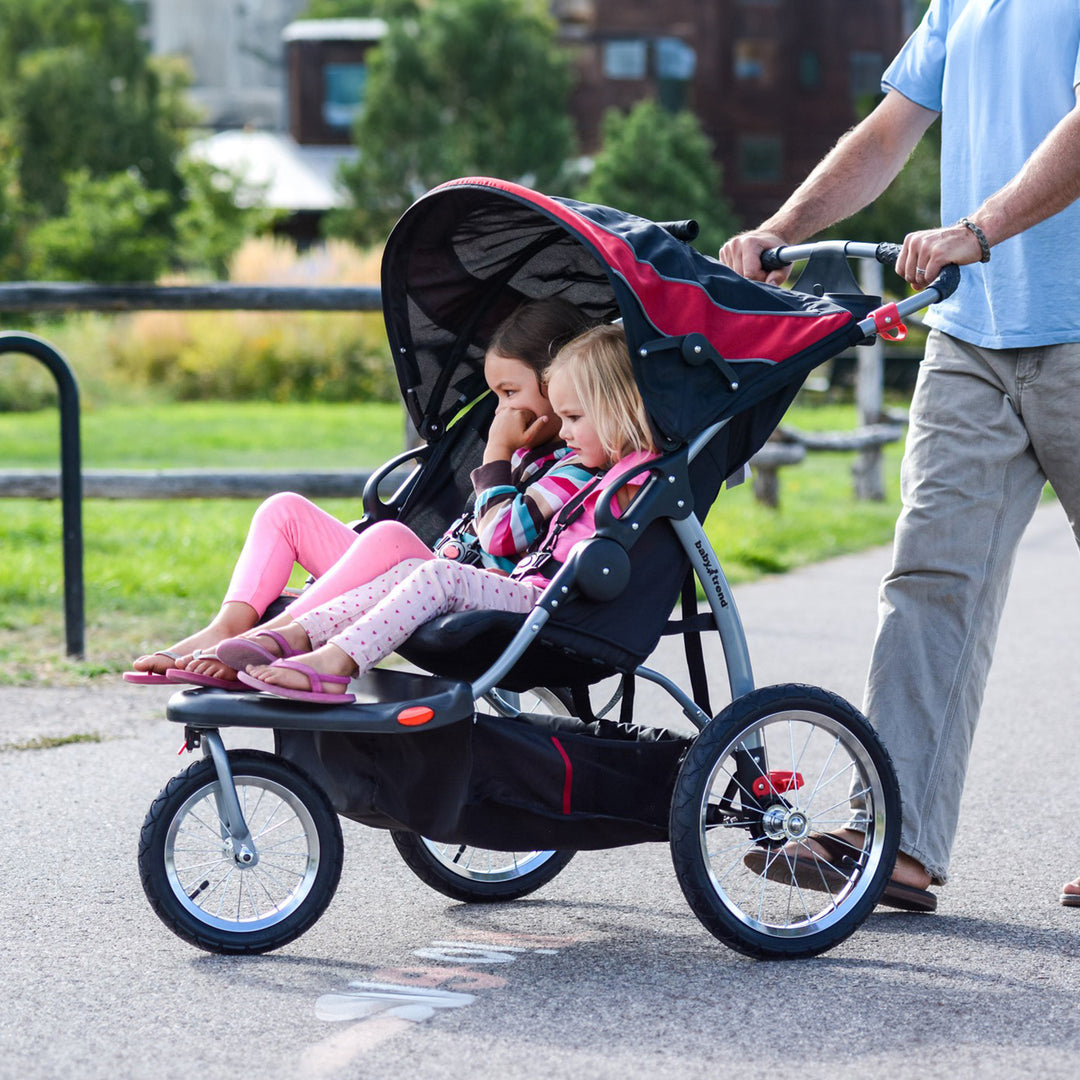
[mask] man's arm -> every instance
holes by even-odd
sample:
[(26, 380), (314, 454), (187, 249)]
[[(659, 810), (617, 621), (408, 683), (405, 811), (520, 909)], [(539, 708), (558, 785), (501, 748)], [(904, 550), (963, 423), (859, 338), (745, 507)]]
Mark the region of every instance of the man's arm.
[[(1080, 197), (1080, 96), (1078, 92), (1078, 104), (1060, 121), (1028, 159), (1018, 174), (969, 215), (969, 219), (981, 229), (991, 247), (1060, 212)], [(913, 233), (905, 239), (896, 269), (909, 282), (921, 286), (932, 280), (948, 262), (962, 265), (977, 262), (982, 258), (982, 248), (974, 232), (962, 224)]]
[(776, 213), (754, 230), (729, 239), (720, 252), (720, 260), (747, 278), (779, 284), (788, 276), (787, 268), (766, 274), (759, 263), (762, 252), (776, 246), (800, 242), (861, 209), (880, 195), (898, 174), (927, 128), (938, 114), (912, 102), (896, 91), (890, 91), (870, 115), (845, 134)]

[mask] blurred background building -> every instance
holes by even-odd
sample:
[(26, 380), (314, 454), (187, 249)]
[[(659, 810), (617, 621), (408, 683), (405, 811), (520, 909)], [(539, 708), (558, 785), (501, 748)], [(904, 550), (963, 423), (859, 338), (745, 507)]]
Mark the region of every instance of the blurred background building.
[[(688, 108), (698, 116), (723, 169), (724, 193), (744, 222), (755, 222), (770, 213), (874, 98), (885, 66), (913, 28), (915, 0), (550, 0), (562, 41), (573, 51), (579, 78), (570, 105), (583, 154), (596, 150), (603, 111), (653, 97), (670, 109)], [(242, 171), (264, 187), (268, 203), (297, 215), (298, 233), (308, 233), (322, 213), (342, 200), (333, 180), (340, 161), (357, 152), (350, 145), (351, 122), (364, 97), (365, 55), (384, 33), (385, 25), (374, 19), (298, 20), (306, 0), (142, 0), (152, 50), (187, 57), (194, 75), (193, 98), (203, 112), (209, 135), (195, 150), (215, 163)]]

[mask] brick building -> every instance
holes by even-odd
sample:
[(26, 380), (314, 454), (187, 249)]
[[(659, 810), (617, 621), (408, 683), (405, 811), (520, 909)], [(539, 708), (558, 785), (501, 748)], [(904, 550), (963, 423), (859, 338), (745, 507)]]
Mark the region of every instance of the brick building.
[(723, 171), (725, 193), (744, 222), (753, 225), (773, 211), (843, 132), (857, 120), (859, 100), (878, 92), (881, 72), (914, 26), (912, 0), (553, 0), (552, 8), (561, 25), (563, 39), (575, 48), (580, 79), (571, 102), (583, 149), (595, 150), (602, 114), (610, 107), (626, 109), (639, 99), (652, 96), (672, 107), (687, 106), (696, 114), (714, 145)]

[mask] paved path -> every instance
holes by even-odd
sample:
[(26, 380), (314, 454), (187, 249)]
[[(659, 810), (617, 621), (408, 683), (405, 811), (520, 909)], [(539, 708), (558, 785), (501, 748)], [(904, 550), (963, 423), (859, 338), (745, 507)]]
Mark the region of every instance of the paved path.
[[(179, 762), (180, 731), (160, 718), (167, 691), (108, 686), (89, 691), (0, 689), (0, 744), (17, 744), (36, 734), (101, 734), (102, 742), (0, 752), (3, 827), (0, 833), (0, 1078), (122, 1079), (399, 1077), (712, 1078), (721, 1076), (831, 1078), (850, 1076), (1073, 1077), (1080, 1044), (1080, 913), (1057, 906), (1057, 885), (1080, 869), (1075, 823), (1080, 624), (1080, 576), (1074, 547), (1059, 509), (1041, 509), (1022, 549), (971, 769), (952, 880), (934, 917), (878, 911), (853, 937), (823, 958), (786, 964), (751, 962), (721, 947), (696, 921), (681, 896), (664, 844), (581, 855), (536, 897), (505, 906), (468, 909), (424, 888), (400, 862), (385, 835), (346, 822), (346, 864), (341, 888), (326, 915), (307, 935), (274, 955), (225, 959), (194, 951), (162, 928), (143, 898), (134, 861), (138, 832), (147, 806)], [(879, 549), (736, 590), (760, 683), (801, 680), (819, 683), (858, 701), (874, 623), (874, 591), (889, 553)], [(412, 989), (411, 1008), (390, 1016), (373, 985)]]

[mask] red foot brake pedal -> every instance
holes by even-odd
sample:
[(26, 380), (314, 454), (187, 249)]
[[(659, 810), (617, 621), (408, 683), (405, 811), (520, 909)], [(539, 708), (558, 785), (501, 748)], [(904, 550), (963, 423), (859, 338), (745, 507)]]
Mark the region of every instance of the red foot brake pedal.
[(801, 788), (804, 783), (803, 775), (798, 772), (774, 770), (754, 780), (751, 786), (753, 794), (758, 797), (770, 794), (776, 794)]

